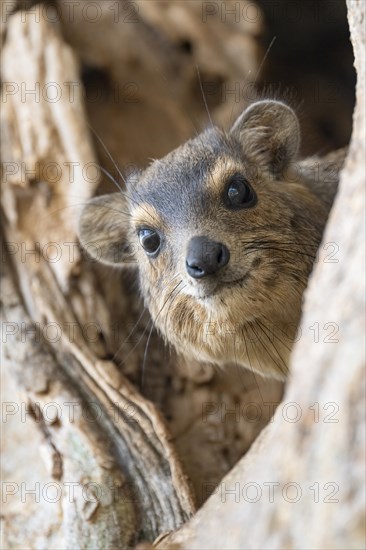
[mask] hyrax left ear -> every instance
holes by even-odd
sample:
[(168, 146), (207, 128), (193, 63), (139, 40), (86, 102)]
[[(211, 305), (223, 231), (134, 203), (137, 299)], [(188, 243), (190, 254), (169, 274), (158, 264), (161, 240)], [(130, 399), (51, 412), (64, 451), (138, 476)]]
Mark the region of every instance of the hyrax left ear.
[(129, 243), (129, 218), (130, 218), (127, 198), (119, 192), (107, 195), (101, 196), (91, 199), (86, 205), (82, 211), (79, 221), (79, 240), (83, 247), (93, 259), (109, 265), (128, 265), (133, 266), (136, 262)]
[(284, 103), (273, 100), (265, 100), (254, 103), (250, 106), (239, 116), (231, 130), (231, 134), (235, 136), (241, 143), (246, 156), (255, 163), (267, 168), (275, 174), (279, 174), (296, 154), (300, 143), (300, 129), (298, 120), (293, 110)]

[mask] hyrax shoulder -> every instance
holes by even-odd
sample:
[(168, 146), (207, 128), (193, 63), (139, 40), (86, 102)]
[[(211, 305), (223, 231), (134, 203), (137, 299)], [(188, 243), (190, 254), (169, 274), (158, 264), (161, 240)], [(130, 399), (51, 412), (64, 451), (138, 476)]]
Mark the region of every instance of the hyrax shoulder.
[(284, 379), (287, 373), (289, 355), (300, 317), (302, 295), (315, 258), (329, 210), (335, 194), (344, 153), (324, 159), (297, 160), (300, 137), (299, 123), (292, 109), (279, 101), (260, 101), (250, 106), (239, 118), (228, 133), (214, 126), (152, 164), (136, 178), (128, 181), (126, 191), (92, 199), (85, 208), (80, 218), (80, 240), (90, 253), (104, 263), (115, 265), (129, 265), (138, 269), (141, 290), (156, 326), (168, 342), (185, 356), (222, 365), (233, 361), (267, 376)]

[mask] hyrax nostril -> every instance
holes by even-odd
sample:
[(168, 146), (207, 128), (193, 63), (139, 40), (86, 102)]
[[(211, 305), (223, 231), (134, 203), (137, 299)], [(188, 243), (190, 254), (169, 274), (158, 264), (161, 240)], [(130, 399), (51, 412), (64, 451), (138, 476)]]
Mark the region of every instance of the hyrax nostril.
[(219, 265), (219, 267), (224, 267), (229, 261), (230, 257), (230, 253), (228, 249), (224, 244), (220, 243), (218, 243), (221, 247), (218, 254), (217, 258)]
[(194, 237), (188, 243), (186, 259), (186, 270), (191, 277), (198, 279), (214, 274), (228, 263), (230, 256), (229, 250), (223, 243), (219, 243), (211, 240), (206, 237)]

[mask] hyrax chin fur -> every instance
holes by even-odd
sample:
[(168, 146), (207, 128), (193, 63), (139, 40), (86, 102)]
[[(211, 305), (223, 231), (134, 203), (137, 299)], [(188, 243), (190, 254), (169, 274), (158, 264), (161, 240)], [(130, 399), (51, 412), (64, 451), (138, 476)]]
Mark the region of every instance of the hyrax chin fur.
[(90, 254), (102, 262), (115, 266), (129, 266), (137, 269), (142, 294), (156, 326), (167, 341), (188, 358), (223, 365), (234, 362), (270, 378), (285, 379), (301, 313), (302, 298), (336, 191), (345, 151), (339, 151), (321, 159), (315, 157), (301, 161), (297, 160), (300, 137), (299, 123), (293, 110), (283, 102), (269, 100), (254, 103), (243, 112), (228, 133), (217, 127), (211, 127), (127, 181), (128, 190), (91, 199), (81, 214), (79, 227), (80, 241)]

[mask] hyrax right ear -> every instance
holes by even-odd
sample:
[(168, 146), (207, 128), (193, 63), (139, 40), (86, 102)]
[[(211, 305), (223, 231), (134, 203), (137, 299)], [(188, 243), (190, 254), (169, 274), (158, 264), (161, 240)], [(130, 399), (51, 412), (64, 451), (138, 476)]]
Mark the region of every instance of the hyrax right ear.
[(129, 220), (130, 216), (129, 212), (127, 199), (120, 192), (107, 195), (100, 196), (90, 200), (83, 209), (79, 221), (79, 238), (81, 244), (92, 258), (106, 264), (113, 265), (117, 265), (132, 264), (136, 262), (130, 246), (129, 239)]
[(275, 174), (280, 174), (295, 156), (298, 150), (300, 142), (300, 129), (298, 120), (293, 110), (287, 104), (274, 100), (262, 100), (251, 105), (239, 116), (231, 130), (231, 134), (239, 140), (247, 156), (255, 163), (267, 168)]

